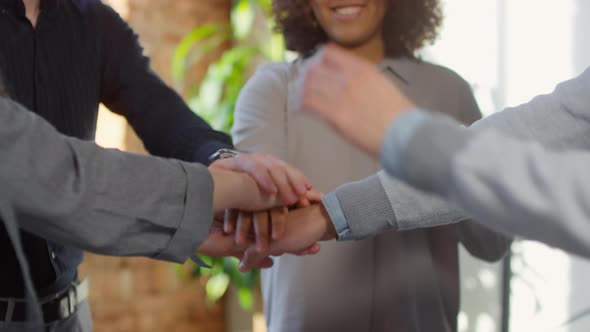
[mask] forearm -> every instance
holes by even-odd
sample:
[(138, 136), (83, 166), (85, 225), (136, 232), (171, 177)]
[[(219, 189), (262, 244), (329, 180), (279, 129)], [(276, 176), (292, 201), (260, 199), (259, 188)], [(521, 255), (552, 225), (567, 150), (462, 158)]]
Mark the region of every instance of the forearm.
[(363, 180), (342, 185), (333, 192), (326, 194), (323, 200), (333, 221), (344, 218), (345, 222), (350, 228), (350, 236), (340, 237), (341, 240), (360, 239), (375, 235), (386, 230), (408, 230), (418, 228), (437, 226), (456, 223), (469, 219), (459, 210), (450, 205), (437, 196), (421, 192), (398, 180), (390, 177), (382, 171), (375, 175)]
[[(589, 154), (576, 152), (566, 153), (551, 152), (534, 143), (521, 141), (504, 136), (493, 130), (477, 132), (459, 126), (449, 119), (417, 113), (409, 113), (399, 117), (390, 129), (383, 149), (382, 162), (389, 173), (420, 189), (440, 195), (473, 216), (475, 221), (502, 233), (519, 235), (544, 242), (583, 255), (590, 255), (590, 228), (587, 221), (590, 217), (586, 207), (590, 199), (590, 184), (585, 167), (590, 161)], [(398, 129), (413, 121), (418, 124), (413, 134), (400, 141)]]
[(0, 166), (0, 176), (3, 189), (16, 212), (21, 227), (42, 237), (98, 253), (122, 256), (144, 256), (179, 262), (188, 258), (206, 237), (213, 216), (212, 205), (213, 184), (206, 168), (178, 162), (102, 149), (93, 144), (66, 137), (58, 133), (42, 119), (6, 99), (0, 99), (0, 124), (0, 152), (3, 157)]
[(590, 134), (590, 110), (588, 106), (590, 102), (590, 95), (587, 91), (590, 87), (590, 68), (581, 75), (573, 79), (560, 83), (551, 94), (541, 95), (524, 104), (495, 113), (473, 124), (470, 128), (476, 131), (481, 131), (487, 129), (495, 129), (511, 137), (535, 141), (548, 148), (561, 150), (568, 149), (590, 149), (590, 141), (583, 139)]
[(256, 211), (268, 209), (284, 205), (277, 195), (266, 194), (248, 174), (211, 168), (210, 172), (212, 176), (214, 185), (213, 206), (215, 212), (220, 212), (226, 209), (235, 209), (247, 211)]
[(208, 157), (220, 148), (231, 148), (232, 144), (229, 136), (214, 130), (202, 119), (193, 113), (179, 95), (161, 80), (150, 67), (148, 58), (143, 55), (143, 50), (139, 44), (137, 36), (125, 22), (108, 6), (101, 4), (98, 24), (101, 30), (101, 78), (100, 101), (113, 111), (124, 116), (135, 130), (149, 152), (154, 155), (188, 161), (198, 162), (207, 165), (209, 162)]

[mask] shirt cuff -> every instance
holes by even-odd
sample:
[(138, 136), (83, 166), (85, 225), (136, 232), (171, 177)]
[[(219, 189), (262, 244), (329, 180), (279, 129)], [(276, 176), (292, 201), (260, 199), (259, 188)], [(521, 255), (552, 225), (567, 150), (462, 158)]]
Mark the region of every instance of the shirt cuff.
[(210, 227), (213, 221), (213, 180), (207, 168), (198, 164), (189, 164), (180, 162), (180, 164), (186, 173), (187, 177), (187, 187), (184, 204), (185, 210), (182, 218), (175, 233), (170, 240), (166, 248), (153, 258), (180, 263), (184, 263), (190, 256), (198, 265), (205, 266), (207, 265), (195, 256), (194, 256), (198, 248), (208, 237)]
[(322, 202), (333, 224), (337, 234), (337, 241), (343, 241), (351, 240), (353, 239), (351, 230), (338, 199), (335, 193), (334, 192), (326, 194), (323, 198)]

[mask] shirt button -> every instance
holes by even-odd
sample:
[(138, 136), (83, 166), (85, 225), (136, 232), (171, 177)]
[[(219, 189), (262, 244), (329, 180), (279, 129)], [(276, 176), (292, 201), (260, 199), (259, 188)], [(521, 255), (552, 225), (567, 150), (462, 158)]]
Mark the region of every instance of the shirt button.
[(51, 254), (51, 258), (55, 260), (56, 258), (55, 252), (52, 251)]

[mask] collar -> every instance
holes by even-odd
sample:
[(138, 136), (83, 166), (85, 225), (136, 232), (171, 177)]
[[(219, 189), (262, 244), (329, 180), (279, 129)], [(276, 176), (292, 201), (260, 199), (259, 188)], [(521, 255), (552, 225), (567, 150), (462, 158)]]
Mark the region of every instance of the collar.
[(397, 81), (402, 83), (408, 86), (410, 85), (409, 76), (404, 72), (403, 67), (404, 67), (403, 63), (409, 61), (413, 61), (412, 59), (406, 58), (394, 58), (396, 59), (387, 58), (377, 65), (380, 70), (385, 73), (389, 76)]

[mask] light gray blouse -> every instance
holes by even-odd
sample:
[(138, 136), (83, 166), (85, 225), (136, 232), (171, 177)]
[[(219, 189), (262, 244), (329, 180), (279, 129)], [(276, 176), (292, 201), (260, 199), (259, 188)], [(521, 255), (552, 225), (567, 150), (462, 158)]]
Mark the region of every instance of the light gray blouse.
[[(467, 230), (456, 225), (400, 232), (392, 232), (355, 242), (332, 242), (323, 244), (320, 254), (309, 257), (284, 256), (276, 259), (274, 267), (262, 272), (262, 286), (266, 318), (269, 331), (455, 331), (459, 304), (458, 243), (462, 242), (471, 253), (481, 258), (492, 260), (500, 259), (510, 244), (503, 237), (477, 226), (471, 227)], [(318, 119), (299, 110), (301, 91), (300, 74), (306, 62), (298, 60), (292, 63), (273, 63), (261, 67), (243, 89), (236, 107), (235, 120), (232, 132), (236, 146), (241, 150), (270, 153), (296, 166), (308, 176), (317, 190), (329, 193), (343, 183), (362, 179), (380, 170), (379, 163), (347, 143)], [(467, 82), (448, 69), (412, 59), (401, 58), (384, 61), (380, 66), (405, 93), (421, 107), (443, 111), (465, 123), (471, 123), (481, 117)]]

